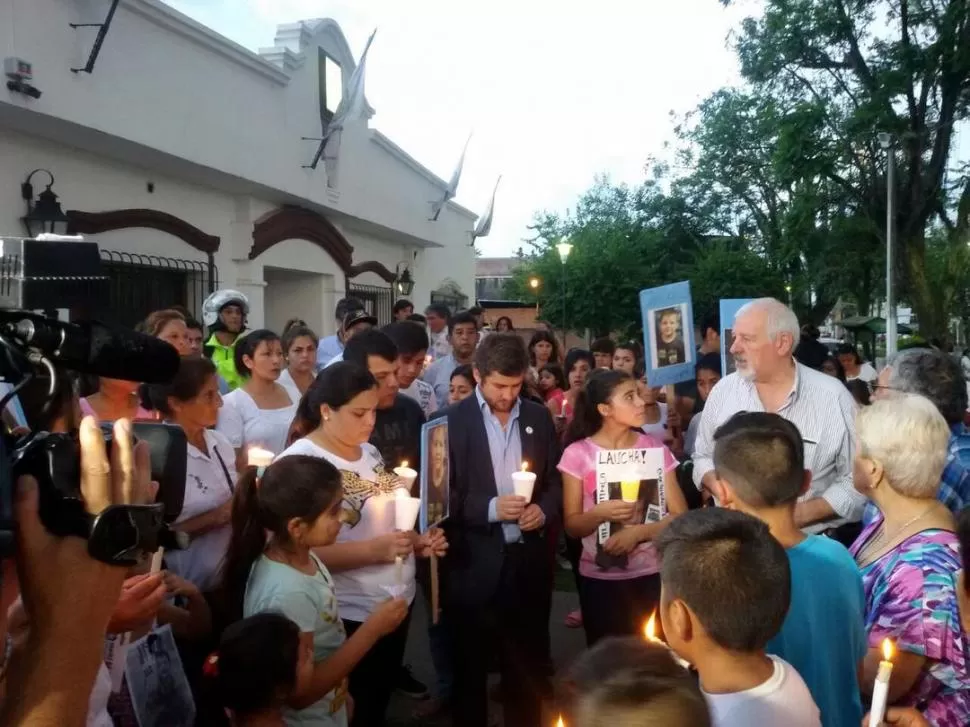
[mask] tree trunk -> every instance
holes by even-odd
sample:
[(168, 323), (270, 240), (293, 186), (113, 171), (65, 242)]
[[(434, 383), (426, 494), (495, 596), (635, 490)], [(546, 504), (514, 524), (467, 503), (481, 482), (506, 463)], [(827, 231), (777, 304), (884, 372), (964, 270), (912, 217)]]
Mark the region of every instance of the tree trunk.
[[(943, 339), (947, 334), (947, 329), (940, 291), (933, 291), (926, 273), (926, 250), (924, 233), (920, 232), (907, 240), (905, 245), (900, 245), (904, 258), (903, 263), (908, 274), (908, 285), (912, 306), (918, 319), (920, 336), (925, 339), (938, 338)], [(895, 277), (898, 291), (898, 281), (903, 277), (897, 273)]]

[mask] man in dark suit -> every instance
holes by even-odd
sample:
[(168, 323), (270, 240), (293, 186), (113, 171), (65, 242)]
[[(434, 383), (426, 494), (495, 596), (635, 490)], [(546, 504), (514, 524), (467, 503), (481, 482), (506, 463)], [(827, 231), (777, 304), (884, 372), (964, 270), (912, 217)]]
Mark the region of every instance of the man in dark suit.
[[(505, 727), (540, 727), (542, 697), (548, 694), (548, 622), (552, 583), (552, 561), (545, 537), (561, 517), (561, 478), (557, 469), (560, 453), (551, 415), (544, 406), (519, 397), (530, 362), (523, 342), (516, 334), (494, 333), (483, 340), (474, 357), (475, 394), (441, 412), (448, 419), (451, 466), (450, 518), (444, 523), (450, 545), (446, 565), (446, 619), (451, 634), (455, 673), (452, 703), (455, 724), (464, 727), (485, 727), (488, 723), (486, 681), (492, 655), (499, 656)], [(512, 476), (524, 461), (538, 477), (530, 500), (514, 494)]]

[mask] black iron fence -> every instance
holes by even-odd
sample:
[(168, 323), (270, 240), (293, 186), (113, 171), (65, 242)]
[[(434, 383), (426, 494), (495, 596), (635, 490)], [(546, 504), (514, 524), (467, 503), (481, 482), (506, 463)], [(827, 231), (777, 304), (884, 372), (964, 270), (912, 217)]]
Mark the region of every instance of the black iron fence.
[(126, 326), (134, 326), (153, 311), (176, 305), (184, 306), (193, 315), (201, 319), (202, 305), (208, 294), (218, 288), (218, 271), (214, 263), (185, 260), (101, 249), (103, 273), (109, 278), (108, 302), (105, 309), (97, 312), (97, 318)]
[(366, 311), (377, 318), (380, 326), (391, 323), (393, 302), (393, 291), (391, 287), (386, 287), (348, 283), (348, 295), (361, 301)]

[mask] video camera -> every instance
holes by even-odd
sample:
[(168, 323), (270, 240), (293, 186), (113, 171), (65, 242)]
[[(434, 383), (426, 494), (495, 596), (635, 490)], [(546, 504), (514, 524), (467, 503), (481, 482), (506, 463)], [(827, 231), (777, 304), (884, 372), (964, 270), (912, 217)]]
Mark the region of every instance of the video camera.
[[(28, 433), (17, 436), (7, 425), (0, 437), (0, 558), (14, 553), (13, 488), (18, 477), (31, 474), (39, 484), (39, 515), (47, 530), (56, 535), (85, 537), (91, 557), (115, 565), (133, 565), (144, 555), (161, 547), (176, 548), (182, 543), (166, 525), (174, 521), (182, 509), (186, 472), (187, 441), (181, 427), (158, 423), (136, 422), (132, 426), (135, 439), (147, 441), (151, 451), (152, 479), (160, 484), (156, 503), (140, 505), (113, 505), (94, 517), (86, 512), (81, 495), (80, 449), (77, 430), (76, 395), (70, 372), (148, 383), (169, 382), (179, 368), (179, 355), (171, 345), (149, 336), (95, 322), (69, 323), (30, 311), (97, 307), (105, 302), (108, 280), (102, 273), (98, 244), (81, 240), (0, 238), (0, 377), (10, 388), (0, 400), (0, 413), (16, 398), (23, 406)], [(109, 451), (111, 444), (111, 426), (103, 426)]]

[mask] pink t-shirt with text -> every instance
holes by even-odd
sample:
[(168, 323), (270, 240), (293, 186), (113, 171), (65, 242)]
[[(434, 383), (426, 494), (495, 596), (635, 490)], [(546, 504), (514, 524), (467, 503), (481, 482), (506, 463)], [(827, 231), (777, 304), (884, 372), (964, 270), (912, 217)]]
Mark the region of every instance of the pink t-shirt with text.
[[(601, 569), (595, 563), (597, 531), (583, 539), (583, 547), (580, 563), (580, 573), (585, 577), (607, 580), (624, 580), (659, 573), (659, 562), (654, 545), (650, 542), (642, 543), (628, 554), (628, 566), (624, 569), (612, 568), (608, 570)], [(581, 481), (583, 493), (583, 512), (590, 511), (596, 504), (596, 454), (601, 448), (587, 437), (570, 445), (564, 452), (558, 466), (560, 472), (575, 477)], [(666, 446), (655, 437), (641, 433), (632, 448), (641, 449), (664, 449), (664, 469), (667, 473), (677, 468), (677, 460)], [(661, 482), (657, 485), (662, 488), (665, 484)]]

